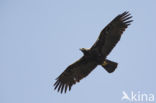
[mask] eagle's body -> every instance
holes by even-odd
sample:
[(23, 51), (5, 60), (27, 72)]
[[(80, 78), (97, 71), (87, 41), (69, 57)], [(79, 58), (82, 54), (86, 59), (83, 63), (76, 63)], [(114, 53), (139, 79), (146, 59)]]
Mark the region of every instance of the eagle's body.
[(108, 24), (101, 32), (97, 40), (93, 46), (89, 49), (82, 48), (80, 49), (83, 53), (84, 54), (79, 60), (72, 64), (68, 66), (66, 70), (57, 78), (57, 80), (54, 85), (56, 90), (57, 87), (59, 92), (61, 89), (61, 94), (63, 91), (63, 89), (66, 93), (67, 88), (71, 89), (72, 85), (78, 82), (89, 74), (92, 70), (96, 68), (97, 65), (101, 65), (107, 72), (111, 73), (116, 69), (117, 65), (117, 63), (109, 60), (107, 58), (108, 54), (109, 54), (120, 39), (121, 37), (121, 35), (132, 21), (133, 20), (128, 20), (133, 17), (127, 12), (125, 12), (119, 15)]

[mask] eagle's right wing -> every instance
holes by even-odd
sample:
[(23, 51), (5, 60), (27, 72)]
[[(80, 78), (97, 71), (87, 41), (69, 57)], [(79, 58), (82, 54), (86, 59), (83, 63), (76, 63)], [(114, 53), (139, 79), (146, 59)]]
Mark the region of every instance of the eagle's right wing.
[(83, 78), (87, 76), (97, 65), (97, 63), (96, 63), (90, 59), (86, 58), (83, 55), (83, 57), (74, 63), (67, 67), (67, 68), (56, 80), (55, 85), (54, 83), (55, 89), (58, 89), (58, 93), (60, 90), (61, 94), (64, 90), (65, 94), (68, 87), (70, 91), (71, 88), (74, 83), (78, 82)]
[(121, 36), (130, 23), (134, 20), (131, 20), (132, 17), (129, 12), (125, 12), (121, 14), (114, 18), (101, 32), (97, 40), (93, 46), (92, 45), (91, 50), (96, 51), (98, 51), (98, 53), (101, 53), (103, 57), (104, 60), (106, 57), (112, 50), (119, 40), (120, 40)]

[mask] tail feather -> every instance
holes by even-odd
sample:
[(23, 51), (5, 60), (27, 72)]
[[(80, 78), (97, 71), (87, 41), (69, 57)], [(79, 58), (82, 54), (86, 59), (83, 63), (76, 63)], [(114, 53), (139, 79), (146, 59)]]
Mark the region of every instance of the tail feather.
[(103, 64), (101, 64), (104, 69), (109, 73), (110, 73), (114, 72), (117, 67), (118, 63), (111, 61), (106, 59)]

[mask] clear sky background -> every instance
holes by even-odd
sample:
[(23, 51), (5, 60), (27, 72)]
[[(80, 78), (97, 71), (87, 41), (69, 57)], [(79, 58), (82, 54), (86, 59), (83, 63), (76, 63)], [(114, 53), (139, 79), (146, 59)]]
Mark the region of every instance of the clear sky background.
[[(122, 95), (122, 91), (126, 91), (127, 93), (140, 91), (142, 93), (152, 93), (156, 95), (156, 82), (155, 84), (156, 72), (156, 0), (79, 0), (13, 0), (1, 0), (0, 3), (0, 103), (124, 103), (121, 99)], [(64, 94), (57, 93), (54, 89), (53, 85), (57, 76), (69, 65), (74, 62), (82, 56), (82, 53), (78, 49), (83, 47), (88, 48), (95, 42), (101, 30), (116, 16), (125, 11), (130, 11), (133, 17), (134, 22), (126, 30), (120, 41), (108, 57), (110, 59), (119, 63), (118, 67), (114, 73), (108, 74), (103, 68), (99, 66), (87, 77), (80, 82), (73, 86), (72, 90)]]

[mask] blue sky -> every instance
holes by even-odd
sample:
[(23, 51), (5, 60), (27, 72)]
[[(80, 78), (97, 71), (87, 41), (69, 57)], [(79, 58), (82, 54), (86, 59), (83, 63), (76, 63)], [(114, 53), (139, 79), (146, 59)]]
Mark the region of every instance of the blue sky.
[[(109, 1), (101, 0), (77, 0), (79, 1), (70, 0), (0, 0), (0, 49), (0, 79), (1, 83), (0, 88), (0, 103), (74, 103), (116, 103), (124, 103), (121, 99), (122, 95), (122, 91), (131, 92), (131, 91), (145, 93), (151, 93), (156, 94), (156, 86), (155, 82), (156, 74), (156, 45), (156, 30), (155, 26), (156, 22), (156, 12), (155, 14), (156, 6), (156, 0), (107, 0)], [(103, 68), (99, 66), (87, 77), (73, 87), (71, 91), (65, 94), (61, 94), (54, 90), (53, 85), (57, 76), (69, 65), (74, 62), (82, 56), (82, 54), (79, 50), (80, 47), (89, 48), (96, 40), (101, 30), (116, 16), (125, 11), (130, 11), (133, 17), (134, 22), (128, 28), (124, 33), (120, 41), (108, 57), (110, 59), (119, 63), (118, 67), (114, 73), (108, 74)]]

